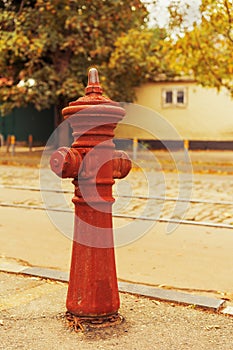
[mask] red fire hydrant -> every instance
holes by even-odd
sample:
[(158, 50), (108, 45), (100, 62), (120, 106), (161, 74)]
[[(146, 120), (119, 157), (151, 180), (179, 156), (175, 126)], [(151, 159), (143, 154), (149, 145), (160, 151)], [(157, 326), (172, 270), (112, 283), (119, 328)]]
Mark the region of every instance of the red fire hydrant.
[(120, 120), (124, 117), (125, 111), (118, 104), (103, 96), (99, 82), (98, 73), (95, 68), (90, 68), (85, 96), (69, 104), (62, 112), (64, 117), (69, 123), (73, 130), (74, 141), (71, 148), (62, 147), (53, 153), (50, 161), (51, 169), (59, 176), (65, 178), (74, 178), (75, 193), (73, 200), (75, 207), (75, 219), (72, 257), (67, 298), (67, 318), (77, 328), (83, 329), (83, 325), (87, 324), (91, 327), (95, 325), (99, 327), (119, 323), (121, 319), (118, 312), (120, 306), (116, 272), (112, 223), (112, 205), (114, 201), (112, 194), (112, 187), (115, 178), (123, 178), (128, 174), (131, 168), (131, 162), (125, 152), (116, 150), (113, 142), (114, 130)]

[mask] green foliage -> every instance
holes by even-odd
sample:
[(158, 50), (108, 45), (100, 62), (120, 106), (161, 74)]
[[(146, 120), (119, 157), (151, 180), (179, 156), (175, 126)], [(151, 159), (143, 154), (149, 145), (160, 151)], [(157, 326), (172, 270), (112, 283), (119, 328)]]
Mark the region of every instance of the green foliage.
[[(93, 65), (98, 66), (99, 70), (105, 74), (106, 86), (110, 85), (112, 79), (108, 67), (111, 57), (115, 48), (114, 44), (118, 37), (127, 32), (132, 28), (140, 30), (144, 27), (147, 16), (147, 12), (140, 0), (130, 0), (126, 1), (118, 0), (26, 0), (20, 1), (4, 0), (0, 7), (0, 25), (1, 29), (0, 42), (0, 77), (2, 82), (0, 88), (1, 112), (5, 114), (15, 107), (25, 106), (31, 103), (38, 109), (43, 109), (55, 104), (60, 107), (83, 94), (88, 68)], [(121, 101), (126, 97), (122, 94)]]
[(200, 7), (200, 19), (197, 18), (192, 27), (187, 22), (187, 16), (188, 6), (184, 7), (181, 0), (173, 0), (169, 9), (171, 17), (170, 28), (173, 32), (179, 30), (181, 34), (175, 44), (171, 59), (173, 66), (176, 65), (176, 69), (182, 70), (186, 74), (192, 73), (198, 82), (204, 86), (217, 88), (226, 87), (233, 98), (233, 4), (231, 0), (202, 0)]
[(124, 101), (128, 102), (132, 102), (132, 95), (135, 99), (135, 88), (144, 82), (150, 80), (154, 80), (166, 77), (174, 77), (177, 73), (171, 69), (170, 64), (167, 58), (171, 48), (170, 42), (166, 42), (166, 34), (165, 30), (160, 29), (147, 29), (141, 30), (132, 29), (127, 33), (120, 36), (115, 43), (115, 49), (111, 56), (106, 72), (106, 76), (113, 79), (108, 79), (109, 89), (114, 99), (119, 100), (124, 96)]

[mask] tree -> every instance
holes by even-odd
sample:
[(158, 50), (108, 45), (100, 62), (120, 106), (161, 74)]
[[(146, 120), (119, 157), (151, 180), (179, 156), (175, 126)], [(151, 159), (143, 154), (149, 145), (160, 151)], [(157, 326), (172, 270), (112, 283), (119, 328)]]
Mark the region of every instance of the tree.
[[(115, 49), (111, 56), (106, 70), (106, 74), (109, 86), (108, 88), (115, 100), (130, 102), (136, 98), (135, 91), (135, 87), (139, 86), (146, 81), (152, 81), (160, 79), (168, 79), (177, 75), (179, 73), (172, 68), (168, 58), (170, 54), (171, 46), (169, 41), (166, 41), (167, 37), (167, 34), (165, 30), (158, 28), (153, 29), (146, 29), (142, 30), (130, 29), (128, 33), (122, 35), (115, 41)], [(121, 97), (124, 96), (124, 100)]]
[[(148, 13), (146, 9), (140, 0), (130, 0), (126, 1), (118, 0), (23, 0), (19, 1), (11, 0), (3, 0), (0, 7), (0, 25), (1, 29), (0, 42), (0, 77), (2, 81), (0, 88), (0, 98), (1, 110), (4, 115), (14, 108), (32, 104), (39, 110), (55, 105), (59, 110), (71, 100), (83, 95), (84, 85), (86, 85), (87, 68), (93, 65), (97, 66), (100, 71), (106, 72), (111, 55), (114, 50), (114, 44), (116, 40), (122, 33), (126, 33), (132, 28), (144, 28)], [(111, 81), (111, 75), (105, 75)], [(121, 100), (125, 97), (123, 93)], [(107, 87), (110, 81), (106, 83)]]
[(218, 90), (224, 86), (233, 98), (233, 5), (232, 0), (202, 0), (200, 7), (200, 11), (193, 23), (188, 20), (187, 12), (191, 10), (188, 4), (184, 5), (182, 0), (172, 0), (169, 7), (170, 17), (170, 29), (173, 36), (175, 30), (176, 36), (174, 46), (174, 50), (171, 59), (176, 68), (186, 74), (193, 74), (196, 80), (204, 86), (217, 88)]

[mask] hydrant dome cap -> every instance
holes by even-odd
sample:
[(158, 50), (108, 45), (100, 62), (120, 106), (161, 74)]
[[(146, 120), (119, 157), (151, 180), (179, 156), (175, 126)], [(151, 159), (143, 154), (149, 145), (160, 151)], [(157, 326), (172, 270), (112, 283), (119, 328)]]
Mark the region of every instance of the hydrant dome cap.
[(92, 93), (102, 94), (103, 91), (100, 85), (99, 80), (98, 70), (95, 68), (90, 68), (88, 74), (88, 84), (85, 90), (86, 95)]

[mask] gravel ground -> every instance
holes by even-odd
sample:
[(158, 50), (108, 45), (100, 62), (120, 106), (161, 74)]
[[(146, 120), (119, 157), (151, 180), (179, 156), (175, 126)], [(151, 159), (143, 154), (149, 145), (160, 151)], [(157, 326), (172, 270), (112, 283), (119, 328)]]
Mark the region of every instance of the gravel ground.
[(155, 350), (181, 350), (185, 349), (206, 350), (229, 350), (233, 348), (233, 337), (232, 332), (233, 318), (218, 314), (211, 313), (191, 307), (177, 306), (170, 304), (126, 294), (121, 294), (121, 306), (120, 313), (124, 316), (125, 320), (122, 324), (114, 327), (77, 333), (69, 329), (64, 318), (64, 308), (67, 288), (66, 284), (13, 275), (1, 274), (0, 293), (1, 299), (6, 297), (6, 290), (8, 297), (8, 309), (5, 308), (4, 303), (0, 305), (1, 317), (0, 334), (1, 338), (0, 349), (9, 350), (17, 349), (50, 350), (57, 349), (61, 350), (76, 349), (88, 350), (95, 349), (102, 349), (106, 350), (117, 349), (138, 350), (142, 349)]

